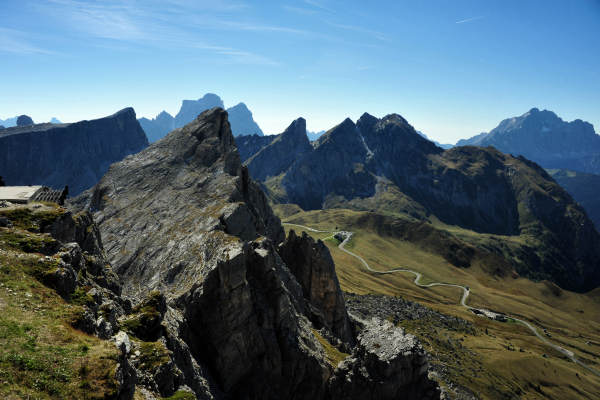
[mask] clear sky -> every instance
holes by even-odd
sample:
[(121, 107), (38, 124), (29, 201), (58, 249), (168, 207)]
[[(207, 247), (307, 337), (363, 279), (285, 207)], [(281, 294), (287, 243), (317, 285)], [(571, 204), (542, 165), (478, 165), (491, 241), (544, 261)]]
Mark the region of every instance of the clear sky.
[(227, 107), (245, 101), (265, 133), (279, 133), (296, 117), (305, 116), (309, 130), (329, 129), (347, 116), (355, 120), (365, 111), (379, 117), (396, 111), (417, 128), (440, 142), (452, 142), (493, 128), (504, 118), (521, 114), (533, 107), (550, 109), (566, 120), (578, 118), (592, 122), (600, 132), (600, 0), (510, 0), (362, 1), (307, 0), (301, 1), (189, 0), (0, 0), (0, 119), (26, 113), (41, 122), (56, 117), (65, 122), (105, 116), (127, 106), (134, 106), (138, 116), (152, 117), (162, 110), (177, 113), (182, 99), (196, 99), (209, 91), (221, 95)]

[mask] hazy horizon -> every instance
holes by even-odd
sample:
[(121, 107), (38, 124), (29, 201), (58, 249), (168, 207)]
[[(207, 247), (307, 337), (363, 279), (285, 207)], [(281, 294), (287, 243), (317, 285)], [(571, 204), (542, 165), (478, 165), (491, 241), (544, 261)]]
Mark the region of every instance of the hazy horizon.
[(310, 131), (328, 130), (348, 117), (356, 121), (364, 111), (378, 117), (397, 112), (432, 139), (446, 144), (493, 129), (502, 119), (523, 114), (533, 107), (551, 110), (566, 121), (581, 119), (592, 123), (597, 131), (600, 123), (600, 2), (531, 1), (527, 2), (479, 1), (381, 2), (371, 8), (360, 2), (313, 1), (251, 3), (243, 1), (106, 1), (52, 0), (45, 2), (7, 0), (0, 7), (5, 17), (0, 24), (0, 52), (3, 56), (0, 74), (5, 77), (0, 105), (0, 120), (27, 113), (36, 121), (48, 121), (53, 117), (69, 122), (105, 116), (131, 105), (139, 117), (154, 118), (161, 110), (176, 114), (183, 99), (197, 99), (210, 92), (220, 95), (227, 108), (244, 101), (265, 134), (281, 133), (295, 118), (304, 117)]

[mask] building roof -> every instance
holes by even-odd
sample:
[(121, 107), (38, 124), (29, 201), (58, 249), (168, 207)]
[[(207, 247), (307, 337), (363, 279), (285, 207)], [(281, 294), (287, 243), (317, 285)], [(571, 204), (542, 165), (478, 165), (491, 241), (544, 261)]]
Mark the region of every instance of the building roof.
[(68, 186), (61, 190), (57, 190), (44, 186), (0, 186), (0, 199), (14, 203), (43, 202), (53, 202), (62, 205), (64, 202), (68, 194)]
[(0, 200), (4, 200), (12, 202), (28, 202), (35, 195), (37, 191), (41, 190), (44, 186), (0, 186)]

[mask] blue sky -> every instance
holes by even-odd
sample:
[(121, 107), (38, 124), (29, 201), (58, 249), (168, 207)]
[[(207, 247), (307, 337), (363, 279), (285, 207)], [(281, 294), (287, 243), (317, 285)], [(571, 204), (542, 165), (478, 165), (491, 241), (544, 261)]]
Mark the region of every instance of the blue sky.
[(440, 142), (452, 142), (493, 128), (503, 118), (522, 114), (532, 107), (551, 109), (566, 120), (580, 118), (589, 121), (600, 131), (600, 0), (522, 0), (352, 1), (316, 0), (295, 1), (193, 0), (111, 0), (93, 1), (71, 0), (0, 0), (0, 119), (27, 112), (36, 122), (56, 117), (64, 121), (97, 118), (132, 105), (139, 116), (152, 117), (163, 109), (176, 114), (182, 99), (197, 99), (207, 92), (219, 93), (227, 107), (245, 101), (265, 133), (279, 133), (295, 118), (305, 116), (309, 130), (329, 129), (347, 117), (356, 119), (365, 111), (379, 117), (394, 112), (401, 114), (414, 126)]

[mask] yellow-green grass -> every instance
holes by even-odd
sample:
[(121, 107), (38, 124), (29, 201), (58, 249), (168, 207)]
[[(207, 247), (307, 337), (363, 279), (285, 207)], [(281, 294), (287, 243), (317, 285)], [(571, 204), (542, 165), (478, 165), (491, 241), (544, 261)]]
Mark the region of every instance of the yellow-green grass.
[(38, 210), (14, 207), (0, 211), (0, 215), (9, 217), (14, 224), (13, 228), (0, 228), (0, 399), (61, 399), (66, 398), (89, 399), (101, 399), (114, 397), (118, 388), (115, 374), (117, 370), (118, 351), (114, 344), (86, 334), (73, 328), (72, 324), (79, 319), (83, 310), (82, 305), (90, 300), (86, 294), (80, 290), (73, 294), (69, 303), (52, 290), (42, 284), (45, 274), (57, 266), (58, 260), (54, 257), (46, 257), (36, 252), (43, 246), (39, 244), (51, 241), (48, 236), (34, 233), (41, 225), (48, 224), (63, 213), (64, 209), (46, 204)]
[[(426, 305), (447, 314), (458, 316), (472, 322), (476, 328), (477, 335), (463, 335), (462, 345), (471, 352), (453, 362), (448, 356), (455, 382), (470, 388), (484, 398), (501, 398), (506, 395), (525, 398), (598, 398), (600, 394), (600, 379), (583, 368), (569, 361), (538, 339), (524, 326), (514, 323), (503, 323), (479, 317), (458, 304), (463, 290), (449, 287), (419, 288), (413, 284), (414, 275), (407, 273), (379, 275), (367, 271), (359, 260), (338, 249), (335, 242), (326, 241), (336, 264), (336, 270), (343, 290), (360, 294), (375, 293), (400, 296)], [(341, 229), (354, 231), (352, 251), (363, 257), (372, 268), (382, 271), (400, 267), (414, 270), (423, 273), (422, 283), (434, 281), (468, 285), (472, 291), (467, 304), (503, 312), (529, 321), (538, 327), (546, 328), (554, 342), (574, 352), (579, 359), (600, 370), (600, 297), (596, 291), (580, 294), (554, 288), (546, 282), (535, 282), (522, 278), (492, 276), (486, 272), (486, 266), (475, 262), (470, 268), (459, 268), (452, 265), (439, 255), (423, 250), (419, 244), (381, 236), (357, 223), (362, 212), (333, 209), (297, 213), (283, 220), (325, 230)], [(474, 358), (480, 360), (482, 371), (478, 372), (478, 378), (470, 378), (471, 371), (463, 366)], [(454, 227), (445, 230), (482, 241), (487, 238), (474, 232)], [(407, 326), (408, 330), (420, 334), (422, 339), (435, 334), (427, 332), (427, 324), (417, 326)], [(425, 347), (432, 352), (442, 354), (444, 349), (431, 340)], [(324, 234), (308, 233), (321, 239)], [(301, 228), (285, 226), (298, 232)], [(521, 240), (518, 236), (507, 240)], [(445, 332), (451, 337), (455, 332)]]
[(116, 347), (111, 343), (86, 334), (73, 328), (71, 324), (82, 310), (81, 306), (67, 303), (53, 290), (44, 286), (25, 271), (23, 264), (27, 262), (39, 262), (40, 255), (22, 255), (18, 258), (4, 252), (0, 258), (0, 397), (8, 399), (35, 398), (43, 399), (64, 398), (99, 399), (114, 393), (117, 387), (115, 377), (118, 354)]
[(317, 339), (323, 348), (325, 355), (326, 359), (333, 368), (337, 367), (339, 363), (345, 359), (349, 354), (341, 352), (319, 333), (316, 329), (312, 329), (313, 334)]

